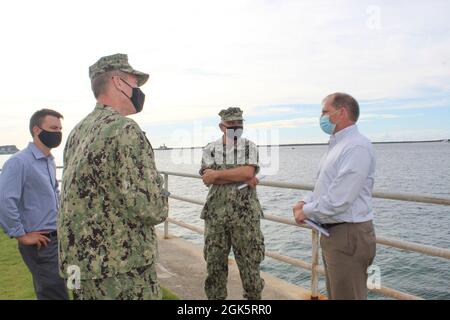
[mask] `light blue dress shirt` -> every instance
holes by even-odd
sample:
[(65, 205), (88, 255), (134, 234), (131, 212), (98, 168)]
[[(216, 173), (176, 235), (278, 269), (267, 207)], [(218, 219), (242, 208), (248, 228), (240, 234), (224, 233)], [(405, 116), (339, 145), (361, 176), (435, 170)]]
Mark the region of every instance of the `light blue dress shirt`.
[(373, 147), (370, 141), (360, 133), (356, 125), (352, 125), (331, 136), (328, 151), (320, 161), (317, 179), (313, 192), (302, 199), (305, 203), (303, 210), (306, 217), (321, 223), (330, 223), (347, 222), (356, 223), (368, 221), (373, 219), (372, 196), (376, 162)]
[(56, 178), (56, 166), (52, 155), (46, 156), (38, 149), (34, 143), (29, 143), (28, 147), (10, 157), (3, 167), (0, 176), (0, 224), (6, 233), (11, 237), (18, 237), (33, 231), (53, 231), (57, 229), (56, 219), (59, 206), (59, 195), (58, 182)]

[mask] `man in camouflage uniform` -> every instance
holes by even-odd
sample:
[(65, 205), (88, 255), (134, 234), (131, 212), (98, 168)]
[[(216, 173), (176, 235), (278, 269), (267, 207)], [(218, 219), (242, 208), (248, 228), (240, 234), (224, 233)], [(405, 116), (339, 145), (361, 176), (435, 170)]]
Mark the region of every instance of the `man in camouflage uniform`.
[[(242, 110), (238, 108), (229, 108), (220, 112), (221, 120), (219, 126), (224, 135), (218, 140), (208, 144), (204, 149), (200, 173), (205, 184), (210, 187), (206, 202), (200, 217), (205, 220), (204, 256), (207, 264), (207, 277), (205, 281), (205, 292), (208, 299), (225, 299), (227, 295), (228, 257), (232, 246), (239, 270), (244, 292), (244, 298), (255, 300), (260, 299), (264, 285), (264, 281), (260, 276), (260, 264), (264, 258), (264, 238), (260, 228), (260, 218), (264, 215), (255, 190), (259, 180), (255, 177), (259, 170), (257, 146), (252, 142), (244, 138), (240, 138), (243, 128)], [(239, 190), (238, 186), (245, 183), (249, 186)]]
[(142, 111), (145, 96), (139, 88), (148, 80), (149, 75), (135, 70), (129, 65), (127, 55), (118, 54), (100, 58), (89, 70), (93, 92), (97, 100), (96, 108), (76, 126), (69, 135), (64, 153), (64, 168), (61, 199), (61, 211), (58, 223), (60, 266), (60, 274), (67, 278), (71, 265), (80, 269), (81, 286), (73, 292), (76, 299), (160, 299), (162, 295), (157, 280), (155, 266), (157, 255), (157, 242), (154, 226), (164, 221), (168, 213), (168, 203), (163, 191), (162, 177), (157, 173), (152, 146), (136, 122), (125, 116)]

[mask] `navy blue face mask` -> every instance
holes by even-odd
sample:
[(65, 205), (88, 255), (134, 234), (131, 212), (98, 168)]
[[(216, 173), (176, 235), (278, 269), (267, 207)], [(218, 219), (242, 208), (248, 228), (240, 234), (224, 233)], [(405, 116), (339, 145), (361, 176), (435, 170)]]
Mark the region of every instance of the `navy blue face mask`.
[(124, 93), (126, 92), (120, 91), (126, 96), (130, 99), (133, 105), (136, 110), (136, 114), (142, 111), (145, 99), (145, 95), (140, 88), (136, 87), (132, 87), (129, 83), (121, 78), (121, 80), (127, 84), (128, 86), (132, 88), (132, 95), (133, 96), (129, 97)]

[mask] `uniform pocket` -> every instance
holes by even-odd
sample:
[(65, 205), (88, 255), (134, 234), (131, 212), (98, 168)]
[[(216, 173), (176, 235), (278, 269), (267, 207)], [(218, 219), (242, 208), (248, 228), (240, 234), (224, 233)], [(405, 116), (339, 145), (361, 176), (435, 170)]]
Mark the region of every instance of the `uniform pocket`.
[(262, 262), (264, 260), (265, 256), (265, 249), (264, 236), (260, 230), (259, 232), (260, 236), (259, 237), (257, 242), (258, 242), (257, 248), (258, 248), (260, 254), (259, 258), (259, 262)]
[(250, 228), (252, 231), (252, 238), (254, 239), (250, 239), (250, 240), (253, 245), (252, 251), (255, 253), (254, 257), (256, 263), (260, 263), (264, 260), (265, 256), (265, 249), (264, 236), (261, 230), (260, 226), (260, 222), (259, 221), (257, 222), (253, 222), (252, 224), (252, 228)]

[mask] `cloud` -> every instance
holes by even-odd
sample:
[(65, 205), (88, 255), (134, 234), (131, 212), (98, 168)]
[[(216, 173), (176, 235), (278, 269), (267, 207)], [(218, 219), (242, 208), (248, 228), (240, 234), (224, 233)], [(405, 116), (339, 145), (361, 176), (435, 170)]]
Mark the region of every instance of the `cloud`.
[(384, 119), (392, 119), (401, 118), (402, 116), (394, 114), (376, 114), (364, 113), (366, 114), (361, 114), (360, 119), (363, 120)]
[(311, 125), (318, 125), (319, 122), (318, 117), (301, 117), (299, 118), (283, 120), (269, 121), (253, 123), (248, 125), (247, 127), (254, 129), (259, 129), (282, 128), (295, 128), (300, 126)]
[(236, 75), (229, 73), (215, 72), (217, 71), (208, 70), (197, 68), (188, 68), (181, 71), (189, 75), (199, 76), (210, 77), (232, 77)]
[(297, 110), (293, 107), (281, 107), (265, 106), (261, 106), (257, 108), (253, 108), (246, 114), (253, 116), (258, 116), (277, 115), (288, 115), (297, 112)]
[[(157, 124), (170, 126), (180, 122), (213, 119), (222, 107), (243, 106), (250, 116), (284, 114), (295, 118), (291, 120), (279, 120), (278, 126), (307, 125), (288, 109), (264, 108), (260, 106), (319, 103), (324, 96), (335, 91), (348, 92), (361, 101), (384, 99), (393, 102), (388, 105), (374, 104), (365, 112), (374, 113), (381, 107), (387, 115), (392, 110), (448, 106), (450, 86), (450, 31), (447, 13), (450, 9), (449, 1), (434, 1), (432, 6), (428, 2), (324, 1), (128, 1), (126, 8), (117, 0), (73, 3), (69, 5), (49, 0), (5, 2), (0, 13), (0, 25), (4, 50), (0, 52), (2, 67), (0, 109), (0, 119), (19, 113), (27, 117), (31, 109), (52, 106), (64, 113), (67, 130), (88, 113), (95, 103), (90, 90), (88, 67), (101, 56), (118, 52), (128, 53), (132, 67), (151, 73), (150, 81), (142, 88), (148, 96), (144, 112), (133, 117), (140, 125)], [(443, 93), (442, 101), (399, 103), (394, 102), (405, 97), (430, 97), (430, 87)], [(16, 127), (16, 139), (25, 139), (26, 133), (20, 134), (24, 121), (10, 118)], [(99, 12), (105, 18), (99, 23)], [(7, 138), (0, 137), (2, 144)], [(262, 126), (270, 125), (261, 121)]]
[(423, 109), (440, 108), (450, 108), (450, 96), (445, 98), (427, 99), (411, 99), (407, 101), (403, 100), (397, 101), (394, 100), (378, 101), (371, 103), (364, 103), (364, 111), (369, 112), (384, 110), (384, 111), (407, 110)]

